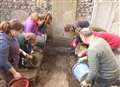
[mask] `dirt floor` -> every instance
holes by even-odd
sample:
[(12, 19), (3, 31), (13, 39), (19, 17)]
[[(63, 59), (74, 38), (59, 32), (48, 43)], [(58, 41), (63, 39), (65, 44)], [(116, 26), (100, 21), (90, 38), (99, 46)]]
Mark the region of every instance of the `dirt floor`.
[[(40, 69), (39, 77), (37, 81), (38, 81), (38, 84), (36, 84), (37, 86), (35, 87), (80, 87), (79, 82), (73, 77), (71, 69), (73, 65), (74, 65), (77, 60), (77, 59), (74, 55), (69, 52), (69, 47), (67, 47), (63, 45), (61, 46), (57, 44), (57, 46), (53, 45), (54, 44), (51, 44), (47, 45), (44, 57), (43, 62)], [(114, 87), (119, 87), (117, 86), (111, 86)]]
[(52, 44), (48, 46), (47, 45), (45, 54), (42, 65), (41, 64), (40, 74), (39, 72), (40, 78), (39, 76), (38, 81), (40, 81), (37, 87), (80, 87), (79, 82), (72, 76), (71, 69), (76, 60), (75, 56), (71, 54), (68, 52), (69, 48), (67, 47), (57, 46), (53, 46)]
[[(73, 77), (71, 69), (74, 64), (76, 63), (77, 59), (74, 55), (75, 54), (71, 54), (69, 51), (70, 48), (69, 47), (64, 45), (65, 44), (59, 45), (58, 43), (54, 44), (53, 43), (49, 43), (46, 47), (44, 54), (44, 57), (38, 73), (38, 76), (36, 84), (33, 86), (30, 87), (80, 87), (80, 83)], [(0, 87), (5, 87), (3, 86), (2, 85), (3, 83), (4, 82), (0, 83)], [(120, 86), (111, 86), (114, 87), (120, 87)]]

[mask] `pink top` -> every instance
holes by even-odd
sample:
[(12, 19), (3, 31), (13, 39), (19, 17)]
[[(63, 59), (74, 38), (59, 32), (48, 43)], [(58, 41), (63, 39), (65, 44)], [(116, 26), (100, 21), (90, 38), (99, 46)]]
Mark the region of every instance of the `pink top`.
[(113, 49), (120, 48), (120, 37), (116, 35), (106, 32), (93, 32), (94, 35), (98, 37), (100, 37), (107, 41), (111, 47)]

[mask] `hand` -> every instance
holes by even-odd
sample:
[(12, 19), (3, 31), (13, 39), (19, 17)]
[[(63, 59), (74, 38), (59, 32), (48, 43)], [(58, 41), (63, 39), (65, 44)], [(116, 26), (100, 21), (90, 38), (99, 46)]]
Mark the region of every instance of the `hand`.
[(81, 57), (86, 55), (87, 51), (85, 50), (81, 50), (83, 51), (78, 52), (78, 57)]
[(76, 43), (74, 41), (73, 46), (76, 47)]
[(32, 55), (27, 54), (27, 58), (32, 59), (33, 58)]
[(78, 57), (82, 57), (82, 54), (80, 53), (77, 54)]
[(82, 86), (80, 87), (91, 87), (91, 84), (87, 83), (86, 81), (82, 81), (80, 85)]
[(33, 51), (32, 49), (31, 54), (35, 52)]
[(13, 75), (15, 79), (19, 79), (22, 78), (22, 75), (18, 72), (14, 73)]

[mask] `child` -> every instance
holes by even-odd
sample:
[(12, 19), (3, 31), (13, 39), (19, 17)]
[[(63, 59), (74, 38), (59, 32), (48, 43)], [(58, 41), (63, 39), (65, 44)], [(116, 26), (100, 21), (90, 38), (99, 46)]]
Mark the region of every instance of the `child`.
[[(47, 13), (45, 16), (41, 17), (40, 16), (40, 20), (38, 23), (39, 24), (38, 31), (42, 34), (46, 34), (47, 25), (51, 23), (52, 17), (50, 13)], [(41, 22), (39, 22), (42, 21), (42, 25)]]
[(47, 29), (48, 25), (50, 25), (52, 18), (50, 13), (46, 13), (48, 14), (45, 14), (45, 16), (40, 16), (38, 23), (38, 30), (37, 37), (38, 45), (41, 47), (45, 47), (45, 46), (47, 39)]
[[(33, 47), (36, 44), (36, 35), (34, 33), (23, 33), (18, 36), (18, 41), (21, 49), (25, 52), (23, 54), (20, 54), (20, 56), (21, 58), (20, 58), (20, 69), (21, 67), (27, 67), (24, 64), (25, 61), (24, 60), (29, 60), (29, 59), (32, 59), (32, 55), (31, 54), (33, 51), (32, 49), (33, 49)], [(25, 58), (28, 57), (28, 59)], [(31, 65), (30, 67), (32, 67)], [(24, 55), (23, 55), (24, 54)]]
[(30, 16), (31, 17), (27, 17), (29, 18), (24, 22), (23, 26), (24, 24), (24, 32), (28, 32), (35, 33), (37, 32), (38, 26), (37, 24), (39, 16), (37, 12), (32, 12)]

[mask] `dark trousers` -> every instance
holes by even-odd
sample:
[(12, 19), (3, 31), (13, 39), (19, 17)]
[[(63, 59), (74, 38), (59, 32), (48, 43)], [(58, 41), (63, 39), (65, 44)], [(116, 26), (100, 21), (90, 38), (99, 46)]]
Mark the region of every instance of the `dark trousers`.
[(92, 87), (109, 87), (116, 82), (118, 78), (112, 79), (107, 79), (97, 78), (94, 82)]

